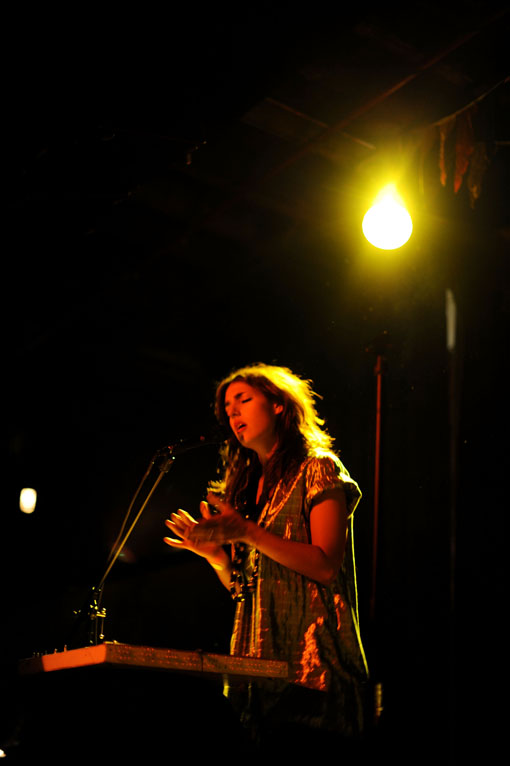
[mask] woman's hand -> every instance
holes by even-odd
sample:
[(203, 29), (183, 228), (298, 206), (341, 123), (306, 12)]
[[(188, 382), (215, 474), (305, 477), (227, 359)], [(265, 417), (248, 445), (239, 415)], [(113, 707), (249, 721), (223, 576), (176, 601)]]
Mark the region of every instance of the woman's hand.
[[(208, 493), (206, 502), (201, 503), (201, 512), (203, 517), (201, 521), (191, 526), (188, 531), (188, 538), (193, 544), (202, 545), (213, 544), (221, 546), (243, 540), (247, 532), (247, 520), (218, 495), (213, 493)], [(218, 512), (212, 515), (211, 506)]]
[[(221, 547), (218, 543), (211, 540), (195, 539), (192, 536), (192, 530), (200, 524), (188, 513), (180, 508), (177, 513), (172, 513), (171, 518), (165, 521), (166, 526), (179, 538), (169, 537), (164, 537), (164, 542), (172, 547), (188, 550), (209, 560), (216, 558), (221, 551)], [(204, 520), (211, 518), (211, 512), (208, 504), (203, 501), (200, 505), (200, 510)]]
[[(202, 519), (199, 523), (188, 513), (181, 509), (171, 515), (171, 519), (165, 521), (166, 526), (179, 537), (165, 537), (164, 542), (172, 547), (188, 550), (206, 559), (215, 570), (223, 585), (228, 589), (230, 584), (231, 561), (224, 548), (209, 529), (203, 534), (195, 535), (195, 531), (202, 525), (214, 520), (210, 505), (206, 502), (201, 502), (200, 509)], [(210, 498), (216, 501), (221, 499), (211, 493)]]

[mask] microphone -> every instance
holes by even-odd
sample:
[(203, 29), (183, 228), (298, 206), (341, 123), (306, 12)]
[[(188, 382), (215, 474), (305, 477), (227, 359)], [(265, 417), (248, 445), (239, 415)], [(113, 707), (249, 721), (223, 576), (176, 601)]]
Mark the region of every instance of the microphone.
[(190, 450), (213, 444), (219, 444), (227, 439), (231, 435), (228, 429), (218, 425), (211, 430), (209, 430), (206, 434), (191, 438), (182, 439), (164, 447), (158, 451), (157, 456), (161, 456), (169, 454), (170, 456), (180, 454)]

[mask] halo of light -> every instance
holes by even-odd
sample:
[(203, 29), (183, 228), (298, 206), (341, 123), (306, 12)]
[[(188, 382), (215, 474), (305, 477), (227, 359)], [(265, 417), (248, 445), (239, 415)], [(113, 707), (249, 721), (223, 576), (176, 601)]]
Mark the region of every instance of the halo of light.
[(31, 488), (23, 488), (20, 493), (20, 510), (25, 513), (29, 514), (33, 512), (35, 508), (37, 500), (37, 493), (35, 489)]
[(376, 199), (373, 206), (368, 210), (363, 219), (362, 230), (367, 240), (376, 247), (380, 249), (391, 250), (399, 248), (408, 241), (412, 233), (413, 227), (411, 216), (400, 201), (393, 186), (387, 186)]

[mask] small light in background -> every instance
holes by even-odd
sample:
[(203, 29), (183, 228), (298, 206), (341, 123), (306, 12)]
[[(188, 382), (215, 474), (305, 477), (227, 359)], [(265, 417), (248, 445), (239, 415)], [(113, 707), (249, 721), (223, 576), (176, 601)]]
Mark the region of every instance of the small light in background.
[(25, 513), (29, 514), (33, 512), (35, 508), (37, 500), (37, 493), (35, 489), (29, 488), (25, 488), (21, 490), (20, 497), (20, 510)]

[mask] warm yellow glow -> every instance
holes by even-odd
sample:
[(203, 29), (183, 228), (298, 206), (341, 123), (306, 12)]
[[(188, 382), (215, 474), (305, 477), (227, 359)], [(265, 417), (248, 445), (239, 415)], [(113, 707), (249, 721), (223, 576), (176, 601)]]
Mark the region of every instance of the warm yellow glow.
[(363, 232), (367, 240), (376, 247), (388, 250), (397, 249), (407, 242), (411, 235), (413, 226), (411, 217), (405, 208), (394, 186), (389, 184), (380, 193), (364, 217), (362, 225)]
[(37, 500), (37, 493), (35, 489), (29, 488), (25, 488), (21, 490), (20, 497), (20, 510), (25, 513), (29, 514), (33, 512), (35, 508)]

